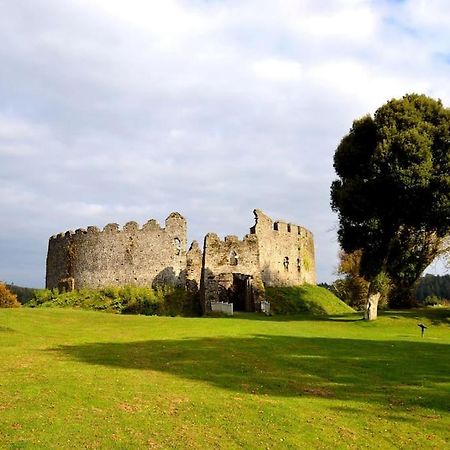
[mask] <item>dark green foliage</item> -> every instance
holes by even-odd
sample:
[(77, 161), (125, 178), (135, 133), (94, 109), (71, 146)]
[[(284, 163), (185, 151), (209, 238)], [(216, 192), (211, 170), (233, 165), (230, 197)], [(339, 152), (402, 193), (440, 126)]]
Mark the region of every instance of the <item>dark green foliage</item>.
[(321, 316), (352, 313), (354, 310), (339, 299), (326, 288), (312, 285), (301, 285), (303, 286), (285, 287), (266, 287), (266, 297), (271, 305), (271, 311), (275, 314), (309, 314)]
[(23, 287), (14, 285), (15, 284), (6, 284), (9, 290), (15, 294), (22, 305), (28, 303), (34, 296), (36, 289), (32, 288)]
[(392, 282), (393, 288), (390, 295), (391, 306), (407, 306), (411, 304), (411, 290), (423, 271), (439, 253), (443, 238), (450, 233), (450, 110), (443, 107), (442, 103), (422, 95), (412, 94), (388, 102), (376, 111), (374, 117), (367, 116), (355, 121), (348, 135), (343, 138), (335, 153), (334, 165), (338, 178), (331, 186), (332, 209), (339, 214), (338, 238), (342, 247), (348, 254), (362, 249), (360, 273), (366, 280), (371, 281), (381, 272), (385, 272)]
[(188, 317), (202, 316), (202, 311), (199, 294), (188, 291), (184, 289), (172, 289), (165, 292), (164, 299), (162, 306), (161, 313), (168, 316), (175, 316), (180, 315)]
[(419, 304), (426, 304), (425, 300), (429, 297), (436, 298), (438, 299), (438, 303), (443, 299), (450, 300), (450, 275), (443, 275), (445, 276), (427, 274), (420, 279), (418, 286), (416, 290), (416, 299)]
[(425, 306), (435, 306), (440, 304), (441, 300), (442, 299), (434, 295), (430, 295), (432, 296), (428, 296), (423, 300), (422, 304)]
[(32, 307), (71, 307), (126, 314), (159, 315), (175, 315), (191, 316), (200, 315), (200, 304), (197, 296), (183, 289), (166, 286), (155, 290), (149, 287), (125, 286), (123, 287), (107, 287), (99, 290), (87, 289), (76, 291), (59, 293), (57, 289), (50, 290), (44, 289), (36, 290), (34, 298), (26, 305)]
[(150, 288), (146, 288), (130, 286), (126, 286), (121, 288), (107, 288), (106, 291), (107, 295), (112, 299), (113, 305), (119, 309), (123, 314), (129, 314), (157, 315), (161, 313), (161, 306), (164, 301), (164, 291), (159, 289), (155, 291)]

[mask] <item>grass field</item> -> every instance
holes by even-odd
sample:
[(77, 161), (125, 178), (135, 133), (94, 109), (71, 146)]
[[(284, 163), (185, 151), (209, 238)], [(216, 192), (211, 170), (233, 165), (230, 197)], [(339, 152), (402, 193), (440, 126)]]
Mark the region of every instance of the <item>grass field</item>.
[[(0, 310), (0, 448), (124, 448), (252, 448), (256, 449), (277, 448), (418, 448), (450, 448), (450, 310), (439, 310), (384, 313), (378, 321), (369, 323), (358, 320), (358, 314), (321, 320), (304, 317), (270, 317), (243, 314), (232, 318), (185, 318), (126, 316), (79, 310), (49, 308)], [(429, 326), (422, 340), (417, 325), (420, 320)]]

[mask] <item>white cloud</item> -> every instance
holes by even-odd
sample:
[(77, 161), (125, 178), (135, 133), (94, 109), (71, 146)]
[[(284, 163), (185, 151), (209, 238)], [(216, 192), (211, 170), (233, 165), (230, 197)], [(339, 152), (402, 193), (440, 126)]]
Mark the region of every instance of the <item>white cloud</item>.
[(310, 67), (307, 74), (311, 84), (317, 84), (323, 87), (324, 91), (334, 95), (351, 96), (352, 101), (356, 104), (363, 105), (368, 105), (369, 107), (364, 113), (374, 110), (383, 103), (393, 97), (400, 97), (407, 92), (429, 92), (432, 85), (428, 79), (422, 78), (407, 77), (405, 73), (393, 74), (389, 74), (381, 67), (370, 67), (364, 62), (356, 60), (329, 60)]
[(253, 70), (257, 77), (273, 81), (288, 82), (296, 82), (300, 81), (302, 74), (302, 66), (298, 62), (289, 60), (277, 59), (265, 59), (254, 62), (253, 66)]
[(103, 14), (109, 15), (117, 22), (126, 24), (133, 30), (143, 30), (154, 35), (158, 35), (164, 40), (170, 37), (179, 38), (187, 35), (200, 34), (210, 30), (213, 25), (212, 21), (205, 20), (205, 16), (185, 7), (179, 2), (172, 0), (165, 0), (162, 2), (150, 2), (146, 0), (128, 0), (126, 4), (120, 0), (90, 0), (81, 2), (86, 9), (97, 8)]
[[(200, 239), (205, 232), (245, 234), (253, 221), (251, 211), (256, 206), (273, 215), (311, 228), (316, 237), (319, 280), (330, 280), (336, 262), (335, 217), (329, 210), (329, 186), (333, 178), (332, 154), (354, 118), (373, 111), (389, 98), (413, 91), (426, 92), (450, 104), (450, 88), (447, 82), (450, 50), (449, 5), (442, 0), (393, 2), (360, 0), (335, 0), (326, 2), (287, 0), (259, 0), (206, 2), (198, 0), (168, 0), (164, 2), (104, 0), (44, 0), (31, 7), (23, 2), (2, 2), (0, 93), (0, 184), (1, 204), (0, 277), (21, 284), (42, 285), (47, 236), (66, 229), (133, 220), (143, 223), (151, 216), (163, 220), (170, 211), (179, 209), (189, 220), (191, 237)], [(35, 265), (26, 274), (7, 263), (12, 252)]]
[(378, 18), (373, 8), (371, 8), (367, 2), (349, 2), (345, 6), (332, 12), (325, 13), (317, 13), (310, 16), (301, 24), (301, 31), (310, 35), (311, 37), (321, 39), (333, 39), (354, 40), (354, 39), (367, 41), (369, 39), (374, 37), (378, 24)]
[(33, 123), (22, 118), (11, 115), (4, 112), (0, 112), (0, 142), (11, 141), (20, 141), (38, 138), (44, 138), (48, 136), (48, 130), (44, 126)]
[(448, 26), (450, 19), (450, 5), (448, 1), (444, 0), (435, 0), (431, 1), (423, 0), (410, 0), (401, 3), (401, 12), (405, 22), (409, 23), (411, 28), (415, 28), (419, 32), (434, 30), (436, 32), (443, 32), (449, 35), (450, 31)]

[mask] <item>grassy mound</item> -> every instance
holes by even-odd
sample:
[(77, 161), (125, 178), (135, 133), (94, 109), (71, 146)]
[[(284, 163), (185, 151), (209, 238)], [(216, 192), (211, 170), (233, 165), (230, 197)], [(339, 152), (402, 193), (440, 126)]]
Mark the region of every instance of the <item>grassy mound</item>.
[(320, 316), (346, 314), (355, 312), (352, 308), (343, 302), (332, 293), (325, 288), (313, 285), (302, 285), (291, 287), (270, 287), (266, 288), (266, 296), (271, 305), (271, 311), (275, 314), (304, 314), (306, 313)]

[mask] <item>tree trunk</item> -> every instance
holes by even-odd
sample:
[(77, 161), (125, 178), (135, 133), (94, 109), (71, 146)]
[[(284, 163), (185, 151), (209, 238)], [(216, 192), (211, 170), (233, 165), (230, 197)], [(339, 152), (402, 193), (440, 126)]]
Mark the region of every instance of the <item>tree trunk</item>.
[(369, 292), (367, 299), (366, 307), (364, 315), (364, 319), (367, 320), (376, 320), (377, 318), (378, 303), (381, 296), (381, 292), (373, 292), (371, 293)]

